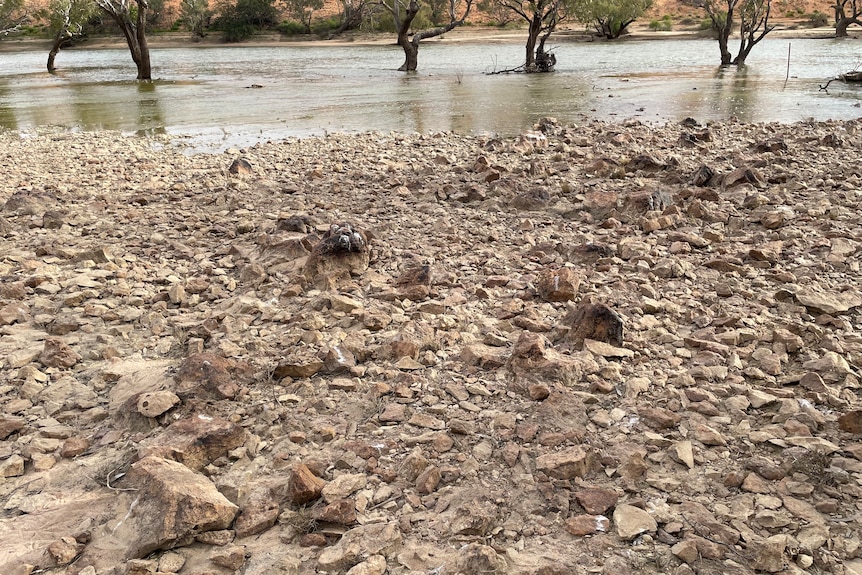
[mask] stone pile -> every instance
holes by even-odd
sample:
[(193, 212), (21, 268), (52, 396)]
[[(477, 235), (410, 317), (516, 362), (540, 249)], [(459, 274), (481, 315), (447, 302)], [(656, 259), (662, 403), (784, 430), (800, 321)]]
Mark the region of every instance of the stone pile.
[(265, 143), (223, 154), (187, 154), (171, 143), (104, 133), (0, 133), (0, 158), (7, 169), (0, 187), (0, 524), (0, 573), (251, 575), (304, 574), (627, 574), (862, 573), (862, 403), (859, 396), (862, 359), (862, 122), (801, 123), (792, 125), (600, 123), (566, 126), (548, 117), (520, 137), (381, 134), (341, 135)]

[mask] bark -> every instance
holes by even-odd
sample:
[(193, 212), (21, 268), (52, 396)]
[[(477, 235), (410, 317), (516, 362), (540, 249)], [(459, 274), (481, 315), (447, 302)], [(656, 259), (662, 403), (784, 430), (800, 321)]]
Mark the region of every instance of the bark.
[(438, 36), (450, 31), (464, 22), (469, 14), (472, 6), (472, 0), (467, 0), (465, 12), (459, 19), (455, 14), (455, 0), (450, 0), (449, 7), (449, 23), (445, 25), (415, 32), (411, 37), (409, 31), (412, 23), (420, 8), (418, 0), (411, 0), (407, 7), (407, 11), (402, 20), (400, 16), (399, 5), (397, 0), (389, 8), (395, 19), (398, 30), (397, 43), (403, 49), (406, 59), (398, 71), (416, 71), (418, 67), (418, 54), (420, 42), (425, 39)]
[(146, 20), (148, 5), (146, 0), (135, 0), (138, 8), (136, 21), (132, 22), (128, 9), (123, 9), (114, 5), (108, 0), (99, 0), (99, 6), (108, 13), (117, 24), (123, 33), (130, 51), (131, 56), (137, 68), (137, 80), (151, 80), (151, 68), (150, 55), (146, 35)]
[(47, 65), (47, 71), (51, 73), (55, 72), (55, 59), (60, 50), (62, 45), (67, 39), (64, 29), (60, 29), (55, 36), (48, 56)]
[(848, 27), (853, 24), (857, 25), (862, 26), (862, 20), (856, 17), (845, 17), (837, 21), (835, 30), (836, 28), (835, 37), (848, 37)]

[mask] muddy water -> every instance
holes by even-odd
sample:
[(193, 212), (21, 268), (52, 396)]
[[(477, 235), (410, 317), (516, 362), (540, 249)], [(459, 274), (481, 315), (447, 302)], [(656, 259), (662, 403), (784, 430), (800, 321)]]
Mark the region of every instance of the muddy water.
[[(43, 70), (46, 56), (43, 52), (0, 53), (0, 126), (24, 131), (40, 125), (61, 125), (85, 130), (107, 128), (126, 132), (188, 134), (196, 148), (216, 150), (266, 139), (340, 131), (442, 131), (511, 135), (526, 128), (543, 115), (571, 122), (583, 121), (585, 116), (606, 119), (636, 118), (651, 122), (677, 121), (689, 116), (703, 121), (736, 117), (741, 120), (790, 122), (805, 119), (850, 119), (862, 115), (862, 88), (833, 83), (827, 94), (817, 87), (831, 76), (852, 69), (856, 60), (849, 42), (830, 39), (766, 40), (755, 48), (744, 70), (717, 68), (718, 48), (711, 40), (670, 40), (609, 43), (558, 43), (553, 48), (558, 60), (557, 72), (549, 75), (487, 74), (520, 64), (523, 50), (519, 45), (426, 43), (420, 50), (420, 72), (409, 75), (395, 71), (403, 57), (395, 46), (210, 47), (153, 50), (154, 83), (137, 83), (127, 50), (68, 50), (58, 56), (59, 73), (51, 75)], [(788, 43), (791, 49), (788, 79)]]

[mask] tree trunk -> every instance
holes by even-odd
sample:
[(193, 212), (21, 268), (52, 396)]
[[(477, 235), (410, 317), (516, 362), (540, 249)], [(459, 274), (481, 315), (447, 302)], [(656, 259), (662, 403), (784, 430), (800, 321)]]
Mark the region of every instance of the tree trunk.
[(418, 64), (418, 42), (411, 42), (409, 35), (410, 27), (419, 10), (419, 6), (417, 0), (411, 0), (407, 8), (406, 14), (399, 24), (398, 31), (397, 43), (403, 49), (405, 56), (405, 61), (398, 70), (401, 71), (416, 71)]
[(535, 71), (535, 55), (536, 47), (542, 27), (542, 18), (541, 14), (535, 13), (530, 21), (526, 46), (526, 51), (525, 72), (531, 72)]
[(137, 0), (138, 9), (137, 14), (137, 25), (135, 30), (139, 56), (136, 62), (138, 70), (137, 80), (151, 80), (151, 68), (150, 55), (146, 35), (146, 14), (148, 6), (146, 0)]
[(47, 72), (54, 73), (56, 69), (55, 66), (55, 58), (59, 51), (62, 44), (64, 40), (63, 36), (63, 32), (64, 31), (60, 30), (55, 37), (51, 48), (49, 52), (47, 63)]

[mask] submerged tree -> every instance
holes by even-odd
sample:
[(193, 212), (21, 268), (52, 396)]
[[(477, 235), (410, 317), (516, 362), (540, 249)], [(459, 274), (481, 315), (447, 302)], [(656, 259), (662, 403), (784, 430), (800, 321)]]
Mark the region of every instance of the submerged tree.
[(857, 0), (835, 0), (834, 8), (835, 14), (835, 37), (846, 37), (848, 34), (847, 30), (850, 25), (854, 24), (862, 26), (862, 3)]
[(418, 54), (420, 42), (425, 39), (438, 36), (447, 32), (464, 23), (472, 8), (473, 0), (466, 0), (460, 17), (457, 13), (460, 8), (460, 0), (448, 0), (448, 22), (435, 27), (417, 31), (410, 34), (411, 26), (420, 10), (419, 0), (410, 0), (406, 4), (400, 0), (391, 0), (391, 4), (383, 0), (382, 2), (393, 16), (397, 32), (397, 43), (403, 49), (406, 59), (398, 71), (416, 71), (418, 64)]
[(593, 27), (599, 36), (609, 39), (616, 39), (626, 31), (627, 27), (646, 12), (652, 5), (652, 0), (573, 0), (571, 9), (575, 17), (582, 22)]
[(47, 19), (53, 35), (53, 39), (47, 62), (47, 70), (51, 72), (55, 71), (55, 59), (61, 48), (71, 43), (83, 34), (83, 26), (95, 11), (95, 6), (91, 0), (50, 0), (47, 10)]
[[(771, 0), (705, 0), (704, 7), (717, 33), (722, 66), (733, 65), (740, 66), (744, 64), (752, 48), (764, 38), (775, 27), (768, 24), (771, 10)], [(737, 54), (734, 58), (729, 49), (729, 38), (735, 26), (735, 12), (739, 15), (739, 21), (740, 42)]]
[(150, 55), (146, 35), (146, 28), (148, 4), (147, 0), (96, 0), (97, 5), (111, 17), (121, 30), (127, 42), (132, 58), (137, 66), (137, 80), (151, 80), (151, 70)]
[(528, 36), (526, 44), (525, 64), (520, 68), (527, 73), (552, 71), (556, 62), (554, 55), (545, 50), (545, 44), (560, 22), (566, 18), (568, 12), (571, 8), (569, 0), (495, 0), (503, 7), (516, 14), (528, 23)]

